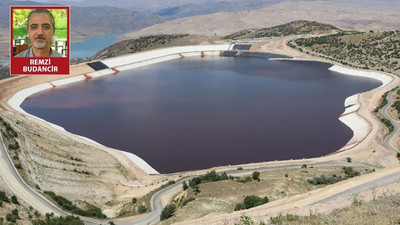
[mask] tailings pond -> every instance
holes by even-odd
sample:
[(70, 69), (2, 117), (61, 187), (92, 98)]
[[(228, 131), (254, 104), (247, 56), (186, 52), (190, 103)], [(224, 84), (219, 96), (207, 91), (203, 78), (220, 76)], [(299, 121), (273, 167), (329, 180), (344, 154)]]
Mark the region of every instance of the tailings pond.
[(353, 133), (349, 128), (337, 119), (344, 110), (344, 101), (349, 96), (378, 87), (382, 83), (372, 79), (342, 75), (327, 69), (332, 65), (316, 62), (280, 61), (270, 61), (258, 58), (204, 57), (206, 58), (185, 58), (160, 63), (62, 87), (58, 87), (29, 97), (22, 105), (23, 110), (63, 127), (68, 131), (87, 137), (107, 146), (133, 153), (145, 160), (160, 173), (165, 173), (208, 168), (215, 166), (288, 159), (315, 157), (326, 155), (340, 149), (349, 141)]

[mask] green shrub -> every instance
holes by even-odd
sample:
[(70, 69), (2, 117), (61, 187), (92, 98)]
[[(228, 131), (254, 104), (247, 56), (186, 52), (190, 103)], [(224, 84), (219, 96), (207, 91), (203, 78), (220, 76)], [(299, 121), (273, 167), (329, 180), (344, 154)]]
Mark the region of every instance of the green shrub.
[(185, 180), (182, 185), (183, 185), (183, 189), (184, 191), (188, 189), (188, 186)]
[(138, 213), (141, 214), (146, 213), (148, 210), (145, 205), (140, 205), (138, 208)]
[(360, 172), (355, 170), (351, 167), (343, 167), (343, 172), (345, 173), (346, 177), (344, 178), (335, 174), (334, 173), (332, 177), (325, 177), (324, 175), (318, 176), (320, 177), (315, 177), (312, 179), (308, 179), (307, 182), (314, 185), (329, 184), (333, 184), (346, 179), (349, 178), (350, 178), (361, 175), (360, 174)]
[(14, 204), (19, 204), (17, 197), (14, 195), (11, 197), (11, 202)]
[(91, 205), (88, 206), (86, 210), (83, 210), (74, 205), (71, 201), (63, 197), (64, 196), (57, 195), (53, 192), (49, 191), (45, 191), (44, 193), (50, 196), (59, 206), (65, 210), (78, 215), (90, 217), (101, 218), (106, 218), (106, 214), (105, 216), (101, 211), (101, 209), (95, 206)]
[(16, 223), (16, 217), (15, 219), (11, 213), (10, 213), (6, 214), (6, 215), (5, 219), (6, 217), (6, 221), (14, 223)]
[(189, 181), (189, 186), (194, 189), (195, 189), (195, 187), (201, 183), (213, 182), (222, 180), (226, 180), (230, 178), (228, 176), (225, 172), (220, 175), (217, 174), (215, 170), (213, 170), (208, 172), (204, 175), (197, 177), (194, 178)]
[(190, 202), (195, 200), (195, 198), (187, 198), (189, 199), (185, 199), (182, 203), (182, 206), (184, 206), (188, 204)]
[(0, 201), (9, 202), (10, 202), (9, 198), (6, 196), (5, 192), (1, 191), (0, 192)]
[(400, 216), (398, 216), (395, 222), (395, 224), (400, 224)]
[(238, 179), (237, 182), (246, 183), (252, 181), (252, 178), (249, 176), (248, 176), (243, 179)]
[(39, 219), (32, 221), (32, 224), (35, 225), (84, 225), (84, 222), (78, 217), (74, 216), (58, 217), (54, 217), (54, 214), (51, 214), (47, 213), (46, 216), (46, 220)]
[(189, 186), (194, 189), (196, 186), (200, 184), (202, 180), (201, 179), (200, 177), (196, 177), (192, 179), (189, 181)]
[(167, 219), (173, 216), (176, 209), (176, 206), (173, 204), (168, 204), (163, 210), (161, 214), (160, 219), (162, 221)]
[(20, 147), (18, 142), (16, 140), (12, 145), (11, 142), (8, 146), (9, 149), (12, 150), (18, 150)]
[(237, 203), (235, 206), (234, 211), (238, 211), (243, 209), (243, 204), (241, 203)]
[(252, 174), (252, 179), (255, 180), (260, 181), (260, 177), (259, 179), (260, 175), (260, 172), (256, 171), (255, 170)]
[(343, 177), (338, 177), (335, 175), (331, 177), (328, 177), (328, 178), (323, 175), (322, 175), (318, 177), (314, 177), (313, 179), (308, 179), (307, 182), (314, 185), (329, 184), (333, 184), (345, 179), (341, 178)]
[(249, 195), (251, 196), (246, 196), (243, 201), (243, 203), (237, 203), (235, 207), (235, 211), (252, 208), (254, 207), (268, 203), (269, 201), (268, 197), (266, 197), (262, 198), (254, 195)]
[(361, 175), (360, 174), (360, 172), (355, 170), (351, 167), (343, 167), (343, 170), (347, 177), (351, 178), (357, 176)]
[(298, 215), (288, 214), (287, 213), (284, 217), (281, 213), (279, 216), (275, 217), (270, 217), (270, 223), (273, 224), (287, 224), (287, 222), (296, 221), (300, 218), (299, 217)]
[(15, 168), (18, 169), (22, 169), (22, 167), (21, 163), (15, 163)]
[(243, 213), (240, 217), (240, 224), (236, 224), (235, 222), (235, 225), (255, 225), (255, 224), (252, 218), (251, 217), (244, 214)]

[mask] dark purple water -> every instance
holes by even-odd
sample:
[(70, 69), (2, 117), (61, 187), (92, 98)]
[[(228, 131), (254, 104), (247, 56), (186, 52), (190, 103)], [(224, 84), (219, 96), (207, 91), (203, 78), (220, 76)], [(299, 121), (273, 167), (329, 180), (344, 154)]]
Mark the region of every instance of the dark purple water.
[(59, 125), (70, 131), (90, 138), (108, 146), (134, 153), (146, 161), (161, 173), (165, 173), (213, 167), (214, 166), (297, 158), (323, 156), (341, 148), (352, 136), (352, 131), (337, 119), (344, 110), (344, 99), (351, 95), (373, 89), (382, 83), (375, 80), (342, 75), (327, 70), (331, 65), (314, 62), (272, 61), (254, 58), (223, 58), (182, 59), (170, 61), (112, 75), (107, 77), (49, 90), (31, 97), (23, 103), (22, 108), (30, 113)]

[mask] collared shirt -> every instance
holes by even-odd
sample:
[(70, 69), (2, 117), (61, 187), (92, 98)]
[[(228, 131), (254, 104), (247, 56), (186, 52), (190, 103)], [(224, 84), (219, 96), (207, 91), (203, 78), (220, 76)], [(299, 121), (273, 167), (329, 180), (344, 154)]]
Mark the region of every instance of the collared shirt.
[[(16, 57), (35, 57), (32, 50), (32, 46), (31, 48), (27, 49), (24, 51), (15, 56)], [(52, 49), (51, 48), (51, 52), (50, 57), (65, 57), (62, 54)]]

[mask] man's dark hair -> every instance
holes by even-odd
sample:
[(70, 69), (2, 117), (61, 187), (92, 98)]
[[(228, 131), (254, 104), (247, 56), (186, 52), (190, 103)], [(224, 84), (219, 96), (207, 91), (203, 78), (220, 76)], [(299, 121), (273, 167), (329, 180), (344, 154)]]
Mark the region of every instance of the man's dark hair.
[(49, 15), (53, 29), (55, 30), (55, 21), (53, 15), (49, 10), (45, 9), (35, 9), (31, 11), (28, 16), (27, 26), (27, 30), (29, 30), (29, 23), (31, 15), (36, 14), (45, 14)]

